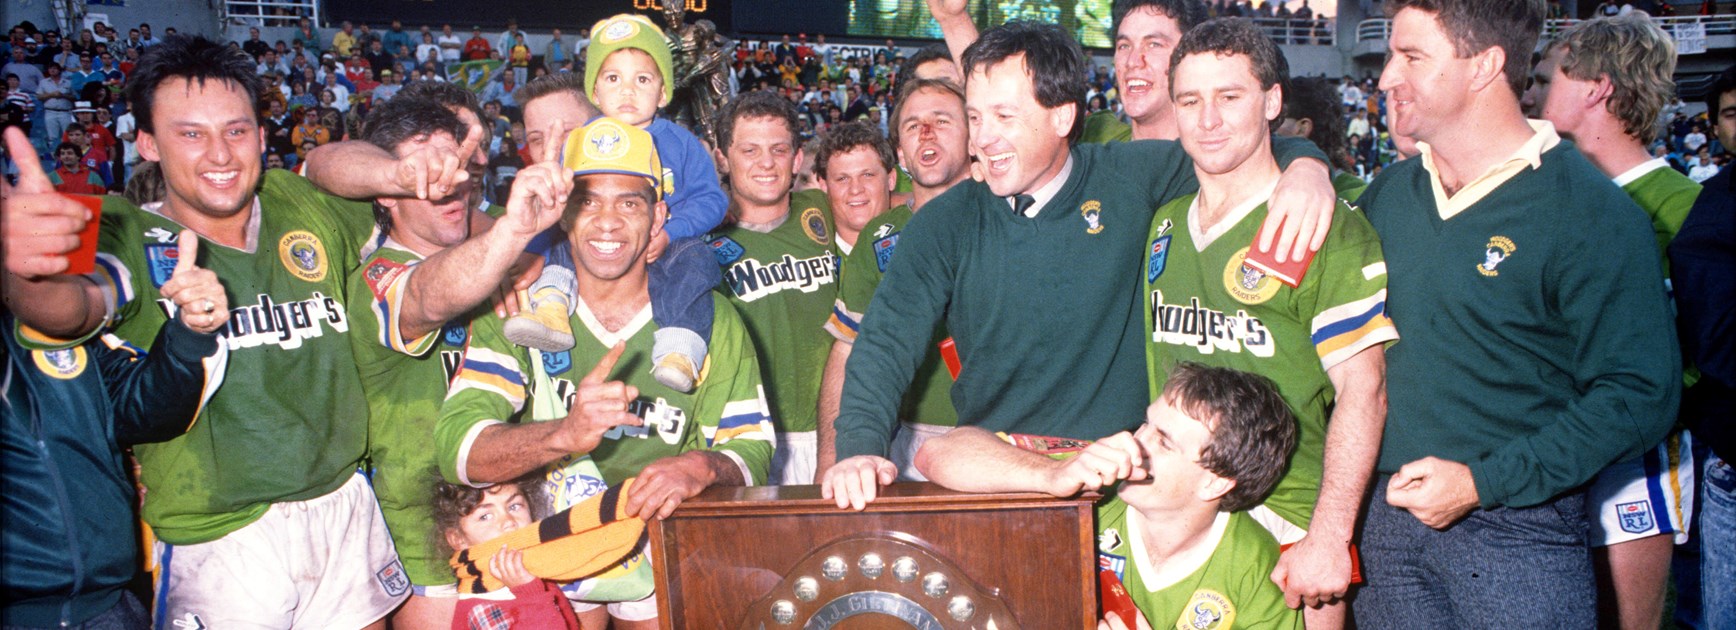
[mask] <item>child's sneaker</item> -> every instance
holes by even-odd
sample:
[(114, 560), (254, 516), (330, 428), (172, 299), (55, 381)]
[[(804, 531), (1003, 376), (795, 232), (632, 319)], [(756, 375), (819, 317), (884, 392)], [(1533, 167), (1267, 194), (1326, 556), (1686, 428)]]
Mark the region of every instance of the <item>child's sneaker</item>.
[(567, 293), (553, 287), (541, 287), (533, 293), (526, 291), (519, 292), (520, 304), (526, 307), (504, 323), (504, 335), (512, 343), (548, 352), (557, 352), (571, 349), (576, 344), (568, 317), (572, 311)]
[(691, 358), (681, 353), (673, 352), (663, 356), (652, 369), (652, 375), (657, 381), (670, 388), (683, 393), (690, 393), (695, 388), (698, 377), (698, 371)]

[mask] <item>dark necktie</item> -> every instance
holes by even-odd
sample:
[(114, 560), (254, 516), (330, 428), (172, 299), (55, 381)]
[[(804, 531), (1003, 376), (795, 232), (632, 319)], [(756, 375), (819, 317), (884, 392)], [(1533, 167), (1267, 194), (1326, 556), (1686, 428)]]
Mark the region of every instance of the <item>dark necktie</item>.
[(1013, 197), (1013, 213), (1017, 216), (1025, 216), (1028, 209), (1033, 205), (1035, 201), (1034, 197), (1028, 194), (1018, 194)]

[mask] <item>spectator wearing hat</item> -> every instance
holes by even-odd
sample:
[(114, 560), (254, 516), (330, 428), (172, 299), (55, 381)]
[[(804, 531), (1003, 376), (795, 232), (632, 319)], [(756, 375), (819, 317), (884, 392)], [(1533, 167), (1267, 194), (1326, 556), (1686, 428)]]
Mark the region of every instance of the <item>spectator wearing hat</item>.
[(387, 101), (396, 96), (402, 88), (399, 78), (398, 73), (389, 69), (380, 72), (380, 84), (375, 87), (372, 92), (374, 104), (378, 105)]
[(471, 38), (465, 42), (463, 49), (464, 60), (488, 60), (493, 50), (488, 41), (483, 37), (479, 26), (473, 26)]
[[(85, 138), (83, 145), (88, 149), (95, 149), (98, 153), (98, 161), (106, 163), (109, 156), (113, 155), (114, 149), (119, 143), (110, 130), (107, 129), (104, 123), (98, 120), (98, 113), (105, 108), (89, 101), (78, 101), (73, 111), (75, 122), (84, 128)], [(63, 136), (62, 141), (71, 139)]]

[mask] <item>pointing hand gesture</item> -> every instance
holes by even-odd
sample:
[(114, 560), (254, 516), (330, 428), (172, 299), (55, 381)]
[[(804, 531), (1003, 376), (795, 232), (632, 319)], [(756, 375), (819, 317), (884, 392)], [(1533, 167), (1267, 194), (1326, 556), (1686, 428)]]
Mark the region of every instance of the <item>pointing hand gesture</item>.
[(578, 384), (576, 395), (557, 437), (565, 442), (562, 449), (572, 453), (589, 453), (598, 447), (604, 433), (620, 425), (643, 426), (643, 420), (628, 411), (629, 404), (638, 397), (638, 389), (622, 382), (606, 380), (625, 350), (623, 342), (615, 345)]
[(478, 126), (469, 126), (457, 150), (431, 144), (421, 145), (400, 157), (396, 169), (392, 176), (394, 185), (406, 194), (412, 194), (419, 199), (444, 199), (461, 184), (470, 178), (468, 166), (475, 152), (479, 150), (483, 132)]
[(556, 119), (549, 126), (540, 158), (536, 164), (520, 170), (515, 178), (502, 222), (515, 233), (529, 237), (548, 229), (560, 219), (573, 186), (573, 176), (561, 161), (561, 152), (565, 144), (565, 136), (560, 133), (564, 126), (564, 120)]
[(163, 297), (174, 302), (182, 322), (193, 331), (205, 334), (212, 333), (222, 328), (229, 318), (228, 303), (224, 289), (214, 272), (199, 267), (196, 262), (199, 246), (199, 237), (191, 230), (182, 230), (177, 240), (178, 258), (170, 280), (161, 287), (160, 292)]
[(66, 255), (78, 248), (80, 233), (91, 219), (91, 213), (82, 203), (57, 192), (39, 160), (38, 153), (18, 128), (7, 128), (4, 133), (5, 147), (19, 170), (17, 187), (6, 186), (0, 180), (0, 196), (5, 197), (0, 209), (0, 232), (3, 236), (5, 269), (25, 280), (36, 280), (66, 271), (70, 265)]

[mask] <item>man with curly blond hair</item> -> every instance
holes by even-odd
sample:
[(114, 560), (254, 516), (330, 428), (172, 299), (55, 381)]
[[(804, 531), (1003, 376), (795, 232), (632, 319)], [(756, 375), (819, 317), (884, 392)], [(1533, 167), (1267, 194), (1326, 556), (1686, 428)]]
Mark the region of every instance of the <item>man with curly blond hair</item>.
[[(1550, 41), (1535, 68), (1528, 100), (1536, 115), (1550, 121), (1603, 173), (1611, 178), (1649, 215), (1661, 257), (1688, 214), (1702, 187), (1647, 151), (1659, 112), (1674, 96), (1675, 51), (1671, 37), (1642, 13), (1580, 22)], [(1588, 509), (1595, 510), (1590, 537), (1598, 580), (1600, 617), (1621, 620), (1623, 627), (1656, 626), (1662, 613), (1673, 544), (1686, 542), (1695, 486), (1692, 434), (1678, 429), (1640, 457), (1611, 465), (1596, 477), (1588, 489)], [(1636, 413), (1663, 413), (1655, 408)]]

